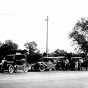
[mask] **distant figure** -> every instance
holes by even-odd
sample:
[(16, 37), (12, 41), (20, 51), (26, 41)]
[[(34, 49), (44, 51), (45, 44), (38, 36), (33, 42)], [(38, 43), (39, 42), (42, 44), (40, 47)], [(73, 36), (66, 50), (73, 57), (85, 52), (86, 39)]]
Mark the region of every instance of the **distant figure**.
[(79, 62), (77, 60), (75, 63), (75, 70), (77, 71), (78, 70)]
[(1, 65), (3, 65), (6, 60), (4, 59), (6, 58), (3, 58), (0, 64)]
[(3, 58), (0, 64), (0, 69), (3, 70), (3, 66), (7, 64), (4, 62), (6, 62), (5, 58)]
[(82, 60), (84, 59), (79, 59), (79, 70), (83, 71), (82, 70), (82, 65), (84, 61)]
[(65, 70), (68, 70), (69, 68), (69, 60), (67, 58), (65, 61)]
[(71, 60), (70, 63), (70, 70), (73, 71), (75, 67), (75, 64), (73, 60)]

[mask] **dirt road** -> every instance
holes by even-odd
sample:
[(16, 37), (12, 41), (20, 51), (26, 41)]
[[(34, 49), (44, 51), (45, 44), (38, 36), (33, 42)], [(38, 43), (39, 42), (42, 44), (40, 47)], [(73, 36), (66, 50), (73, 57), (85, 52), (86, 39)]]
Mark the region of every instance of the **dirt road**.
[(88, 74), (87, 70), (85, 73), (85, 71), (81, 72), (82, 71), (76, 72), (77, 71), (73, 72), (72, 71), (66, 72), (61, 71), (63, 72), (61, 72), (56, 71), (52, 72), (36, 72), (20, 73), (16, 73), (12, 75), (7, 74), (9, 73), (3, 73), (5, 74), (0, 73), (0, 88), (88, 88)]

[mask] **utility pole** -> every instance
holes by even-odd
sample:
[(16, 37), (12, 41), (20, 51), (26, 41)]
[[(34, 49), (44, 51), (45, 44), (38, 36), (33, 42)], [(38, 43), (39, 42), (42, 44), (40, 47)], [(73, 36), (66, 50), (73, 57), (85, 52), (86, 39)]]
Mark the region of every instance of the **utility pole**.
[(47, 28), (46, 35), (46, 53), (48, 58), (48, 15), (46, 19), (47, 24)]

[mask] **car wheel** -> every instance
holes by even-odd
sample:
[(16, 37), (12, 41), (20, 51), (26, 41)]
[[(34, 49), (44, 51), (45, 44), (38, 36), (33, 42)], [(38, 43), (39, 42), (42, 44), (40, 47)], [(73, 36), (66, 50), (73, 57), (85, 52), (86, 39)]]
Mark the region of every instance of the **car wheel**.
[(44, 65), (40, 65), (39, 67), (39, 71), (42, 71), (40, 72), (45, 71), (45, 66)]
[(23, 71), (26, 72), (28, 72), (29, 69), (28, 66), (24, 66), (24, 67)]
[(9, 65), (8, 71), (11, 75), (14, 71), (14, 67), (11, 65)]

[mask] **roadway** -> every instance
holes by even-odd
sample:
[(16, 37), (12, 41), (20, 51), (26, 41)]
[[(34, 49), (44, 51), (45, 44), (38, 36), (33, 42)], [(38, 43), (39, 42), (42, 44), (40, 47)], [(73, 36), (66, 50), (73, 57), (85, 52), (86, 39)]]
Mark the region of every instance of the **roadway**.
[(0, 88), (88, 88), (88, 71), (66, 71), (68, 72), (64, 71), (66, 72), (62, 71), (54, 71), (50, 72), (31, 72), (25, 73), (21, 72), (15, 73), (11, 75), (7, 73), (0, 73)]

